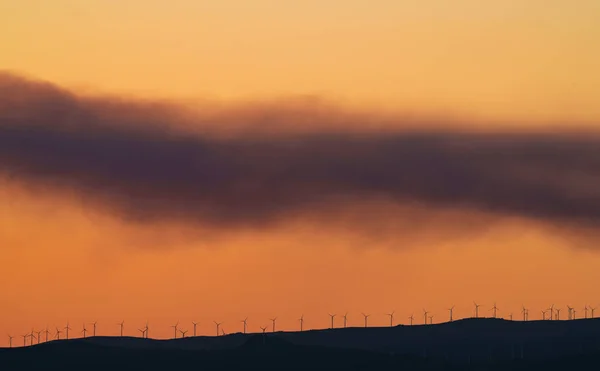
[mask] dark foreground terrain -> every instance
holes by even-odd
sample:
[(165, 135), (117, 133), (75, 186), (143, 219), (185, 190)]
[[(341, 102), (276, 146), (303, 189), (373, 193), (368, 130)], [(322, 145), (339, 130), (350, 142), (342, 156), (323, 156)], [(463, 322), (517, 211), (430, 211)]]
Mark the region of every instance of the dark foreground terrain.
[(398, 326), (390, 328), (354, 328), (297, 332), (280, 332), (272, 334), (235, 334), (217, 337), (196, 337), (173, 340), (159, 340), (124, 337), (96, 337), (81, 339), (54, 341), (24, 348), (0, 349), (0, 370), (30, 370), (39, 369), (62, 370), (173, 370), (179, 368), (203, 370), (522, 370), (600, 370), (600, 320), (552, 321), (517, 322), (489, 319), (469, 319), (444, 324), (424, 326)]

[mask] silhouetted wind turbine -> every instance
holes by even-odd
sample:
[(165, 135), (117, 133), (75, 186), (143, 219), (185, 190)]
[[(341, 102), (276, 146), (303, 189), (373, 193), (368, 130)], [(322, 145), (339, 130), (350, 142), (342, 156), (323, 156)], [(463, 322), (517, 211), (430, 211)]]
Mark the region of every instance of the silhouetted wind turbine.
[(264, 326), (259, 327), (261, 328), (263, 334), (265, 334), (268, 327), (266, 326), (262, 327)]
[(541, 310), (541, 312), (543, 316), (542, 320), (545, 320), (546, 318), (545, 316), (547, 311), (549, 310)]
[(36, 332), (37, 334), (37, 344), (41, 343), (40, 342), (41, 334), (43, 331), (42, 329), (42, 331), (38, 331)]
[(513, 313), (510, 313), (509, 316), (509, 320), (512, 321), (513, 321)]
[(272, 318), (270, 319), (272, 322), (272, 332), (275, 332), (275, 326), (277, 317)]
[(261, 326), (262, 334), (263, 344), (265, 344), (266, 340), (266, 334), (267, 326)]
[(591, 307), (589, 308), (591, 311), (591, 318), (594, 318), (594, 311), (598, 308), (596, 307)]
[(573, 309), (573, 308), (568, 305), (567, 304), (568, 312), (568, 318), (569, 320), (573, 319), (573, 313), (572, 315)]
[(343, 325), (345, 329), (347, 326), (347, 317), (348, 313), (346, 312), (343, 317), (344, 320)]
[(179, 322), (178, 320), (177, 323), (174, 325), (170, 327), (174, 328), (174, 337), (176, 340), (177, 336), (177, 333)]
[(145, 327), (145, 337), (148, 338), (149, 336), (149, 321), (147, 321)]
[(25, 347), (26, 345), (26, 341), (28, 336), (29, 338), (29, 334), (24, 334), (26, 335), (22, 335), (24, 341), (23, 346)]
[(364, 320), (365, 328), (369, 327), (368, 326), (368, 317), (370, 317), (370, 314), (368, 315), (364, 313), (361, 314), (364, 316)]
[(214, 321), (214, 322), (216, 326), (216, 336), (219, 336), (219, 328), (221, 324), (222, 323), (218, 322)]
[(393, 327), (393, 318), (395, 311), (390, 312), (392, 313), (387, 314), (390, 318), (390, 327)]
[(587, 303), (584, 308), (584, 318), (587, 319), (588, 317), (588, 308)]
[(489, 310), (493, 311), (493, 318), (496, 318), (497, 316), (497, 311), (498, 309), (496, 305), (496, 302), (494, 302), (494, 304), (492, 308)]
[(328, 314), (331, 318), (331, 327), (329, 328), (333, 329), (334, 327), (334, 319), (336, 315), (337, 314), (329, 314), (328, 312)]
[(576, 311), (573, 307), (572, 311), (573, 313), (573, 320), (577, 319), (576, 318)]
[(454, 305), (450, 308), (448, 308), (449, 312), (449, 321), (452, 322), (453, 320), (453, 310), (455, 306)]
[(424, 324), (427, 325), (427, 321), (428, 315), (427, 317), (428, 312), (424, 309), (423, 308), (424, 316)]
[(554, 304), (552, 304), (548, 309), (550, 312), (550, 320), (553, 320), (554, 318)]
[(196, 337), (196, 332), (197, 324), (199, 323), (197, 323), (193, 321), (192, 320), (193, 328), (193, 336)]
[(69, 322), (67, 322), (67, 324), (65, 328), (64, 328), (66, 331), (66, 338), (68, 341), (69, 337), (69, 330), (71, 330), (71, 328), (69, 326)]
[(248, 317), (245, 318), (245, 319), (241, 321), (243, 324), (243, 333), (245, 334), (247, 330), (247, 321)]
[(433, 324), (433, 315), (431, 316), (429, 316), (430, 322), (430, 324)]
[(94, 325), (93, 326), (93, 335), (95, 338), (96, 334), (96, 331), (97, 321), (94, 322), (90, 324)]
[(120, 325), (120, 336), (123, 337), (124, 329), (124, 319), (122, 322), (117, 324), (119, 327)]
[(186, 331), (179, 329), (181, 330), (179, 330), (182, 335), (182, 338), (185, 338), (185, 336), (188, 331), (189, 330), (184, 330)]
[(410, 319), (410, 323), (411, 327), (413, 325), (413, 321), (414, 317), (412, 313), (408, 318)]
[(303, 324), (304, 320), (303, 317), (303, 313), (299, 319), (298, 319), (300, 323), (300, 332), (304, 331), (303, 330)]
[(35, 333), (33, 327), (32, 330), (29, 336), (30, 336), (30, 345), (32, 345), (33, 347), (34, 343), (35, 335), (34, 335)]
[(84, 338), (86, 338), (87, 328), (86, 330), (85, 322), (83, 325), (83, 331), (82, 329), (83, 337)]
[(60, 340), (60, 336), (61, 332), (60, 329), (56, 328), (56, 333), (55, 338), (58, 340)]
[(474, 302), (475, 310), (475, 318), (478, 318), (478, 313), (479, 307), (482, 305), (477, 304), (474, 300), (473, 304)]
[(141, 334), (143, 339), (144, 337), (145, 339), (145, 330), (143, 327), (142, 329), (138, 329), (138, 330)]
[(9, 333), (8, 337), (9, 339), (9, 348), (12, 348), (12, 344), (13, 336), (12, 337)]
[(48, 342), (48, 336), (50, 335), (50, 331), (48, 330), (48, 326), (46, 326), (46, 328), (44, 332), (45, 332), (45, 342)]
[(523, 321), (526, 321), (527, 319), (527, 310), (525, 306), (523, 304), (522, 307), (522, 311), (523, 317)]
[(556, 315), (555, 319), (556, 317), (556, 320), (560, 320), (560, 316), (561, 308), (555, 308)]

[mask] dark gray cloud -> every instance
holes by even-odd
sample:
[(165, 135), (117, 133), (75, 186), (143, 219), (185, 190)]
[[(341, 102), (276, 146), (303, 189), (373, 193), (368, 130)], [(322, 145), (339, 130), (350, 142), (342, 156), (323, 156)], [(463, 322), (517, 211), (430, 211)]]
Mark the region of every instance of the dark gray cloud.
[[(302, 132), (252, 135), (247, 125), (243, 134), (220, 136), (193, 127), (195, 118), (202, 122), (210, 121), (212, 128), (235, 123), (244, 126), (243, 109), (220, 116), (213, 111), (210, 116), (194, 116), (166, 103), (138, 102), (107, 98), (82, 97), (58, 87), (5, 74), (0, 76), (0, 174), (50, 192), (73, 191), (95, 200), (98, 207), (120, 217), (140, 222), (177, 221), (224, 227), (257, 226), (299, 215), (318, 215), (355, 202), (385, 199), (397, 204), (414, 203), (433, 208), (439, 207), (479, 211), (500, 216), (515, 216), (564, 225), (600, 226), (600, 137), (592, 133), (476, 133), (427, 130), (346, 131), (341, 128), (345, 120), (355, 126), (361, 117), (337, 111), (310, 114), (311, 130)], [(256, 125), (285, 128), (287, 122), (301, 123), (303, 111), (279, 109), (275, 114), (266, 110), (258, 121), (255, 112), (250, 120)]]

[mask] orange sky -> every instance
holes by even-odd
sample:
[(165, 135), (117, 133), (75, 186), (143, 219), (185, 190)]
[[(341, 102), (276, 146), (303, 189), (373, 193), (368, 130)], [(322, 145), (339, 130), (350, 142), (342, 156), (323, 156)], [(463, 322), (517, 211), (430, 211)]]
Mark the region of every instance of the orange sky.
[[(185, 99), (252, 99), (311, 93), (347, 103), (430, 113), (448, 112), (516, 123), (526, 121), (599, 122), (600, 49), (592, 47), (600, 35), (600, 5), (594, 0), (499, 1), (445, 0), (416, 2), (384, 0), (376, 2), (340, 0), (290, 2), (260, 0), (186, 1), (113, 1), (0, 1), (0, 69), (17, 71), (69, 86), (112, 92)], [(248, 315), (251, 332), (267, 324), (270, 316), (278, 316), (278, 329), (295, 329), (303, 312), (306, 327), (327, 327), (330, 313), (350, 312), (350, 325), (362, 325), (361, 312), (373, 313), (369, 324), (387, 325), (386, 311), (396, 310), (396, 321), (405, 324), (411, 312), (421, 321), (423, 308), (430, 310), (436, 321), (448, 318), (446, 308), (456, 303), (455, 317), (472, 316), (472, 299), (482, 303), (485, 314), (495, 300), (504, 316), (526, 304), (536, 319), (549, 304), (582, 306), (600, 304), (597, 294), (599, 255), (557, 238), (549, 229), (525, 220), (510, 220), (463, 240), (404, 240), (399, 236), (372, 240), (343, 229), (292, 223), (270, 230), (193, 233), (186, 227), (172, 225), (152, 228), (124, 223), (67, 197), (28, 193), (12, 184), (0, 182), (0, 293), (0, 334), (22, 335), (32, 327), (63, 326), (69, 320), (78, 333), (83, 322), (98, 320), (100, 334), (118, 334), (116, 323), (125, 318), (127, 335), (150, 320), (152, 337), (168, 337), (173, 333), (168, 326), (179, 320), (189, 330), (192, 320), (200, 321), (199, 334), (214, 334), (213, 320), (223, 321), (225, 332), (240, 331), (242, 318)]]

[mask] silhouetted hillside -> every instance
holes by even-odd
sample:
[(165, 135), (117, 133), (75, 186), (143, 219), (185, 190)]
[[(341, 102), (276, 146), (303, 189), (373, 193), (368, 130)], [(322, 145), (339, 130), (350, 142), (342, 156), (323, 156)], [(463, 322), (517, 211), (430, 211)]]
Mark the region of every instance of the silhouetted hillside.
[(127, 337), (96, 337), (81, 339), (54, 341), (29, 347), (0, 350), (0, 370), (54, 369), (101, 370), (110, 368), (123, 369), (169, 370), (179, 366), (209, 370), (265, 369), (298, 370), (396, 370), (401, 369), (422, 370), (539, 370), (578, 369), (595, 367), (600, 360), (600, 320), (514, 322), (495, 319), (468, 319), (439, 325), (417, 326), (401, 326), (382, 328), (354, 328), (259, 334), (234, 334), (216, 337), (194, 337), (172, 340), (158, 340)]

